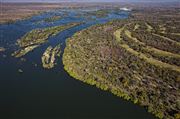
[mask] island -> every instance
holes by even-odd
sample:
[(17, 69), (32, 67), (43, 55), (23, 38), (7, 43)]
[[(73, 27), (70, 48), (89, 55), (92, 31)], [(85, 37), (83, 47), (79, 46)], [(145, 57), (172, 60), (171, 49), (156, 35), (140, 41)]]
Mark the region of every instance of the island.
[(84, 15), (89, 16), (94, 16), (98, 18), (100, 18), (107, 17), (109, 12), (111, 11), (107, 9), (97, 9), (99, 10), (91, 11), (88, 12)]
[(48, 23), (52, 23), (57, 21), (61, 19), (63, 17), (56, 15), (54, 16), (48, 17), (42, 20), (35, 22), (35, 24), (39, 24)]
[(48, 41), (48, 38), (51, 37), (52, 37), (58, 34), (58, 33), (63, 31), (69, 28), (74, 27), (81, 24), (82, 23), (69, 23), (69, 24), (58, 26), (50, 27), (42, 29), (35, 29), (27, 33), (21, 38), (17, 40), (17, 44), (19, 47), (19, 49), (13, 53), (12, 52), (12, 56), (16, 57), (18, 57), (16, 58), (21, 57), (25, 55), (29, 52), (34, 50), (36, 48)]
[(49, 69), (53, 68), (55, 65), (55, 63), (56, 57), (60, 57), (61, 52), (60, 45), (61, 44), (57, 45), (57, 46), (53, 48), (52, 46), (49, 46), (43, 54), (42, 59), (42, 64), (44, 68)]
[(61, 19), (61, 16), (54, 16), (47, 18), (42, 21), (49, 22), (53, 22)]
[(4, 52), (6, 49), (4, 47), (0, 47), (0, 52)]

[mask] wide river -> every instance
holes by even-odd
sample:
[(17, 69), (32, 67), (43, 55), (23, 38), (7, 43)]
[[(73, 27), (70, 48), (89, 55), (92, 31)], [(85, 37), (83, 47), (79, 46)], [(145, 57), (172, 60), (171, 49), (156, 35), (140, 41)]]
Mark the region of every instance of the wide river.
[[(109, 92), (103, 91), (93, 86), (88, 85), (81, 82), (71, 77), (64, 71), (62, 61), (62, 54), (58, 60), (57, 64), (54, 69), (48, 70), (42, 68), (41, 57), (46, 48), (50, 45), (54, 46), (60, 43), (62, 44), (61, 46), (62, 52), (65, 47), (65, 42), (67, 38), (71, 37), (74, 33), (91, 26), (98, 24), (102, 24), (114, 19), (125, 19), (129, 17), (129, 12), (122, 11), (118, 11), (110, 10), (107, 16), (105, 16), (102, 18), (98, 18), (94, 16), (87, 16), (86, 12), (90, 11), (90, 9), (65, 9), (57, 10), (49, 11), (45, 13), (38, 15), (26, 20), (19, 21), (15, 22), (17, 23), (0, 25), (0, 47), (6, 47), (6, 52), (0, 52), (0, 118), (3, 119), (50, 119), (154, 119), (155, 117), (151, 114), (147, 112), (145, 108), (139, 106), (115, 96)], [(17, 39), (21, 38), (24, 34), (36, 28), (43, 28), (51, 26), (61, 25), (66, 24), (72, 22), (85, 22), (82, 25), (71, 28), (60, 33), (57, 36), (49, 38), (49, 42), (46, 43), (41, 46), (23, 57), (27, 60), (23, 61), (17, 58), (12, 57), (11, 54), (19, 47), (15, 44)], [(44, 19), (55, 15), (61, 15), (62, 19), (50, 23), (42, 21)], [(19, 68), (23, 70), (23, 74), (18, 72)]]

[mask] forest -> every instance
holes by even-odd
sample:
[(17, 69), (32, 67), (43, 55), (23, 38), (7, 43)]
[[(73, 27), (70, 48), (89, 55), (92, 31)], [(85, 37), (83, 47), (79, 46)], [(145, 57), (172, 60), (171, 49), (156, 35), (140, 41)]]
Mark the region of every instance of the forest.
[(151, 9), (145, 8), (147, 9), (140, 9), (134, 10), (129, 19), (121, 20), (114, 20), (105, 24), (96, 25), (78, 32), (73, 35), (73, 37), (69, 38), (66, 43), (66, 47), (64, 51), (63, 58), (64, 69), (73, 77), (81, 81), (97, 87), (103, 90), (109, 91), (115, 95), (131, 101), (144, 107), (158, 118), (179, 119), (180, 117), (180, 89), (180, 42), (179, 43), (180, 36), (180, 17), (179, 15), (180, 9), (172, 9), (161, 8)]

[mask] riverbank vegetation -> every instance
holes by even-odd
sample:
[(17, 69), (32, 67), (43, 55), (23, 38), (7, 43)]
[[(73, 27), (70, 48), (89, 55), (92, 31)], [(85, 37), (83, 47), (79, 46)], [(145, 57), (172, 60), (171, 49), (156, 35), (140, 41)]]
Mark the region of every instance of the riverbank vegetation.
[[(180, 26), (179, 22), (180, 18), (176, 16), (177, 11), (173, 9), (164, 9), (161, 11), (157, 11), (160, 9), (154, 9), (149, 12), (148, 8), (147, 10), (133, 11), (131, 18), (124, 20), (115, 20), (105, 24), (93, 26), (89, 28), (76, 33), (73, 37), (68, 39), (66, 43), (66, 47), (64, 51), (63, 58), (64, 69), (73, 77), (79, 80), (102, 89), (103, 90), (107, 90), (118, 96), (131, 101), (145, 107), (150, 112), (157, 116), (159, 118), (178, 119), (180, 111), (180, 96), (179, 92), (180, 82), (180, 47), (178, 39), (180, 39), (178, 35), (180, 32), (178, 27)], [(156, 19), (154, 19), (154, 13), (156, 13)], [(171, 18), (175, 20), (166, 20)], [(146, 17), (148, 13), (149, 17)], [(176, 38), (174, 35), (175, 32)]]

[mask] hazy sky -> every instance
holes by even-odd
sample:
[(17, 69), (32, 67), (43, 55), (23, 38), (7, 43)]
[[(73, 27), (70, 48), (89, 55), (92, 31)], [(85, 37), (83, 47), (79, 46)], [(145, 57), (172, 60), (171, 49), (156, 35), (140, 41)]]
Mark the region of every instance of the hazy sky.
[(0, 0), (2, 2), (176, 2), (180, 1), (180, 0)]

